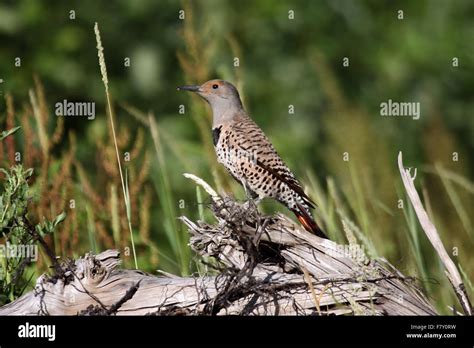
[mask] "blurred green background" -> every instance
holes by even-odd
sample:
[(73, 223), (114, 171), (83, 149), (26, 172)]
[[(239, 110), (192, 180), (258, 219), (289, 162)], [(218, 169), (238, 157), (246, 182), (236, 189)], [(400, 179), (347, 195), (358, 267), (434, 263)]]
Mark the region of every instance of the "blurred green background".
[[(396, 162), (398, 151), (403, 151), (405, 165), (419, 169), (416, 182), (425, 205), (454, 261), (460, 266), (471, 295), (474, 272), (473, 204), (474, 96), (474, 4), (471, 0), (441, 1), (215, 1), (73, 1), (65, 2), (23, 0), (0, 3), (0, 94), (0, 119), (3, 129), (22, 124), (23, 130), (0, 149), (2, 167), (14, 163), (13, 152), (21, 151), (24, 165), (35, 168), (36, 180), (32, 186), (32, 214), (38, 219), (55, 216), (64, 209), (69, 216), (50, 242), (60, 256), (78, 256), (87, 251), (117, 247), (123, 251), (125, 266), (133, 267), (130, 240), (106, 106), (105, 93), (99, 69), (93, 25), (98, 21), (104, 47), (121, 155), (131, 186), (132, 218), (139, 268), (150, 271), (159, 269), (185, 275), (200, 269), (187, 245), (187, 232), (176, 218), (181, 215), (200, 218), (199, 209), (207, 200), (181, 173), (190, 172), (202, 177), (223, 192), (231, 192), (242, 200), (245, 195), (216, 162), (211, 141), (209, 108), (195, 96), (176, 92), (176, 86), (187, 83), (200, 84), (211, 78), (223, 78), (237, 85), (249, 113), (264, 130), (280, 154), (319, 205), (315, 215), (335, 241), (346, 242), (341, 220), (349, 222), (355, 235), (371, 256), (385, 257), (407, 275), (414, 275), (443, 314), (457, 302), (435, 253), (418, 224), (403, 189)], [(78, 117), (55, 117), (54, 104), (63, 101), (95, 101), (97, 117), (92, 121)], [(421, 118), (380, 116), (380, 103), (390, 100), (421, 103)], [(270, 213), (282, 207), (266, 202), (261, 208)], [(40, 274), (46, 265), (40, 263), (30, 271)], [(39, 101), (36, 117), (31, 95)], [(15, 66), (16, 57), (21, 58), (21, 66)], [(349, 58), (349, 66), (342, 65), (345, 57)], [(342, 160), (345, 152), (349, 153), (349, 161)], [(184, 114), (179, 113), (180, 104), (185, 106)]]

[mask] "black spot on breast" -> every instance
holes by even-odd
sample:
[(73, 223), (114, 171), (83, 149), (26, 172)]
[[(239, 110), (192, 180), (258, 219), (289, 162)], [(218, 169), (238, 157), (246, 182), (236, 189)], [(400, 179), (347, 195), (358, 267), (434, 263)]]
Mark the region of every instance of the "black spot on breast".
[(222, 127), (223, 126), (221, 126), (214, 128), (212, 131), (213, 142), (214, 146), (216, 146), (219, 140), (220, 135)]

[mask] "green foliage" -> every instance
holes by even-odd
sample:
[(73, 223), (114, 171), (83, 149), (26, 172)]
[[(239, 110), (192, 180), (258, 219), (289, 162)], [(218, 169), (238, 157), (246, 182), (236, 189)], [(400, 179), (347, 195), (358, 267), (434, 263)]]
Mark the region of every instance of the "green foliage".
[[(4, 244), (1, 244), (0, 263), (0, 304), (12, 301), (21, 295), (28, 284), (32, 275), (28, 277), (25, 274), (26, 267), (32, 262), (37, 261), (38, 253), (38, 238), (42, 238), (49, 234), (53, 233), (58, 224), (62, 222), (65, 217), (65, 213), (60, 214), (52, 221), (45, 221), (34, 226), (31, 226), (27, 219), (28, 205), (30, 198), (28, 181), (33, 173), (33, 169), (24, 170), (22, 165), (15, 165), (8, 171), (0, 167), (0, 172), (4, 174), (5, 179), (2, 185), (2, 193), (0, 196), (0, 223)], [(31, 230), (32, 227), (36, 233)]]
[(29, 187), (27, 181), (33, 174), (33, 169), (23, 170), (22, 164), (11, 167), (10, 172), (0, 167), (0, 171), (6, 177), (3, 189), (3, 193), (0, 197), (0, 208), (1, 212), (0, 219), (0, 223), (3, 231), (11, 229), (11, 234), (14, 234), (15, 230), (11, 226), (16, 224), (15, 219), (26, 214), (28, 202), (28, 193)]
[(4, 139), (10, 135), (11, 135), (17, 132), (21, 127), (19, 126), (14, 128), (13, 128), (7, 131), (2, 131), (0, 135), (0, 141)]
[[(139, 267), (150, 272), (160, 268), (175, 274), (191, 274), (197, 267), (187, 244), (189, 235), (177, 219), (182, 214), (194, 219), (209, 219), (205, 196), (181, 175), (184, 171), (199, 175), (220, 191), (244, 198), (243, 191), (217, 163), (212, 148), (209, 111), (198, 97), (176, 93), (175, 87), (184, 83), (201, 83), (210, 78), (224, 78), (236, 83), (251, 115), (267, 134), (280, 154), (318, 204), (315, 214), (333, 239), (345, 244), (347, 235), (353, 235), (371, 256), (385, 257), (406, 274), (416, 277), (443, 314), (456, 300), (431, 245), (426, 239), (405, 196), (396, 167), (396, 154), (402, 150), (407, 165), (418, 168), (417, 184), (427, 210), (456, 264), (462, 265), (464, 279), (474, 279), (473, 178), (474, 121), (473, 111), (474, 63), (471, 46), (473, 3), (469, 0), (403, 1), (393, 5), (371, 1), (210, 1), (138, 1), (57, 3), (53, 6), (41, 6), (39, 2), (24, 0), (0, 6), (0, 65), (2, 69), (2, 91), (13, 94), (19, 105), (28, 103), (33, 73), (45, 82), (46, 93), (34, 82), (39, 107), (33, 118), (30, 105), (23, 109), (0, 105), (0, 121), (10, 126), (21, 124), (25, 135), (6, 140), (1, 165), (10, 166), (16, 151), (20, 152), (25, 166), (34, 168), (38, 178), (32, 185), (32, 215), (53, 221), (57, 211), (67, 211), (67, 218), (58, 227), (51, 242), (57, 255), (78, 256), (87, 251), (115, 247), (121, 250), (126, 268), (133, 265), (128, 223), (131, 219)], [(129, 176), (125, 207), (107, 115), (92, 27), (96, 20), (100, 24), (115, 112), (119, 152), (132, 152), (131, 161), (123, 163)], [(77, 118), (58, 118), (52, 115), (55, 103), (64, 99), (96, 102), (97, 118), (92, 122)], [(379, 117), (379, 104), (388, 99), (421, 102), (421, 120)], [(262, 208), (265, 212), (286, 211), (278, 205), (264, 201)], [(22, 57), (22, 68), (13, 66), (15, 56)], [(178, 19), (179, 10), (185, 9), (186, 20)], [(404, 9), (404, 20), (397, 19), (397, 10)], [(342, 65), (343, 56), (351, 59), (348, 68)], [(76, 20), (69, 19), (69, 10), (76, 10)], [(178, 105), (185, 105), (185, 115), (178, 114)], [(294, 10), (295, 20), (288, 20), (288, 10)], [(62, 138), (61, 121), (69, 134)], [(290, 103), (296, 109), (294, 114), (287, 113)], [(234, 67), (234, 57), (240, 58), (240, 67)], [(130, 57), (130, 66), (124, 65), (124, 57)], [(342, 160), (345, 152), (351, 156), (349, 161)], [(453, 153), (459, 154), (459, 161), (453, 161)], [(455, 56), (460, 66), (451, 65)], [(69, 208), (71, 198), (76, 208)], [(46, 268), (40, 263), (38, 273)]]
[[(24, 172), (21, 166), (14, 166), (9, 173), (1, 167), (0, 170), (6, 177), (6, 182), (4, 188), (4, 192), (0, 197), (0, 221), (2, 233), (7, 243), (2, 246), (0, 258), (0, 304), (3, 304), (10, 300), (13, 300), (22, 291), (17, 286), (19, 278), (13, 279), (12, 275), (15, 274), (20, 264), (21, 259), (15, 259), (12, 261), (8, 258), (7, 251), (8, 242), (18, 243), (24, 234), (22, 230), (18, 228), (15, 218), (18, 216), (22, 216), (26, 213), (28, 185), (26, 181), (32, 174), (32, 169)], [(14, 133), (19, 127), (6, 131), (2, 131), (1, 140)]]
[[(32, 273), (28, 278), (25, 274), (27, 265), (38, 260), (38, 240), (54, 232), (56, 228), (67, 216), (64, 212), (59, 215), (52, 221), (45, 220), (33, 226), (28, 220), (28, 206), (31, 198), (28, 182), (33, 174), (33, 169), (23, 169), (23, 165), (14, 165), (8, 171), (0, 167), (0, 172), (4, 177), (1, 187), (0, 202), (0, 227), (4, 243), (0, 244), (0, 305), (12, 301), (21, 295), (31, 279)], [(17, 131), (20, 127), (16, 127), (10, 130), (2, 132), (2, 140)]]

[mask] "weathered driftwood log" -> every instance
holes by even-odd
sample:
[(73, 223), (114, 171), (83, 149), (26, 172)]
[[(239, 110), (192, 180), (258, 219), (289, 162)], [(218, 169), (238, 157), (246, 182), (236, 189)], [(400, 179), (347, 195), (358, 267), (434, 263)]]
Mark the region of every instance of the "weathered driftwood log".
[(199, 184), (211, 195), (213, 212), (217, 219), (217, 223), (194, 222), (185, 217), (181, 218), (191, 233), (190, 246), (208, 262), (208, 267), (211, 271), (206, 275), (185, 278), (167, 275), (158, 277), (140, 271), (119, 269), (119, 252), (110, 249), (98, 255), (88, 254), (73, 263), (63, 265), (65, 272), (60, 277), (44, 275), (38, 279), (35, 289), (12, 303), (0, 308), (0, 315), (33, 315), (40, 314), (61, 315), (92, 314), (142, 315), (146, 314), (169, 315), (223, 315), (227, 314), (250, 315), (341, 315), (345, 314), (378, 315), (435, 315), (436, 311), (419, 289), (412, 278), (406, 277), (384, 260), (367, 260), (362, 252), (354, 246), (345, 247), (328, 240), (321, 239), (307, 232), (282, 215), (268, 217), (262, 216), (251, 202), (241, 204), (227, 198), (221, 198), (205, 183), (198, 178), (187, 175)]

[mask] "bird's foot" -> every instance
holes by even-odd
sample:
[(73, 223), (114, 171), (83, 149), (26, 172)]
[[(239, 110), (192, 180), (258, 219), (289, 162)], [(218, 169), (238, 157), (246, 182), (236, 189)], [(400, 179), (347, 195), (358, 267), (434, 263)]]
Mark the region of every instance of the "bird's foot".
[(271, 221), (271, 219), (265, 217), (258, 223), (256, 233), (254, 236), (253, 240), (252, 240), (254, 245), (258, 246), (259, 243), (262, 235), (265, 232), (266, 228)]
[(262, 200), (258, 198), (254, 199), (250, 198), (246, 201), (245, 201), (243, 205), (244, 209), (248, 210), (252, 210), (253, 211), (258, 210), (257, 206), (260, 202)]

